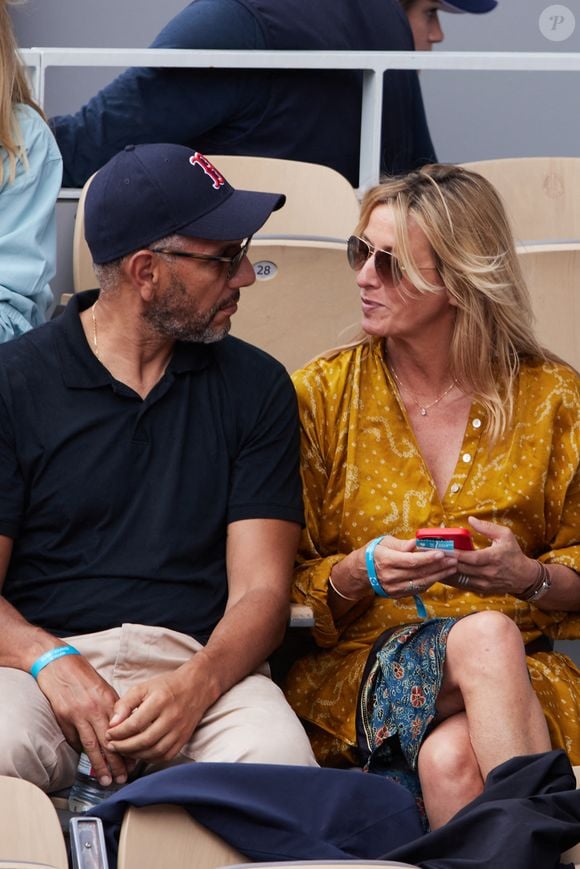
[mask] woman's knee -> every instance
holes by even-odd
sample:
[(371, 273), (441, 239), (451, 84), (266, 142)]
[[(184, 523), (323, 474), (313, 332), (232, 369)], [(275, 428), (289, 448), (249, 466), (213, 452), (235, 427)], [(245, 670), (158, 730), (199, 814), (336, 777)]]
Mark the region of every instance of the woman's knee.
[(467, 666), (472, 666), (478, 669), (496, 665), (501, 668), (505, 666), (506, 660), (515, 663), (520, 659), (520, 664), (525, 665), (525, 653), (521, 634), (513, 620), (503, 613), (492, 610), (473, 614), (457, 622), (452, 629), (449, 635), (447, 653), (459, 659)]
[(436, 782), (441, 786), (447, 783), (455, 783), (466, 778), (475, 781), (480, 781), (481, 777), (478, 766), (469, 737), (467, 727), (463, 729), (454, 728), (452, 733), (449, 728), (443, 727), (435, 729), (422, 745), (418, 760), (418, 770), (421, 781)]

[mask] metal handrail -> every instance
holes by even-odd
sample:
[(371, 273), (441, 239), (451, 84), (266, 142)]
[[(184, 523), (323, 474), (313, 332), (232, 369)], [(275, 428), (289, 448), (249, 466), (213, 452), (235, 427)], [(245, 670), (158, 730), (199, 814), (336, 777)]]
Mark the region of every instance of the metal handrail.
[(118, 67), (139, 66), (185, 68), (310, 69), (341, 70), (350, 69), (363, 71), (360, 166), (359, 184), (363, 188), (378, 182), (380, 173), (380, 155), (383, 72), (394, 69), (438, 70), (580, 72), (580, 52), (450, 52), (446, 51), (426, 52), (404, 51), (381, 52), (339, 51), (270, 51), (92, 48), (41, 48), (21, 49), (21, 55), (31, 71), (35, 95), (40, 104), (44, 104), (46, 71), (51, 67)]

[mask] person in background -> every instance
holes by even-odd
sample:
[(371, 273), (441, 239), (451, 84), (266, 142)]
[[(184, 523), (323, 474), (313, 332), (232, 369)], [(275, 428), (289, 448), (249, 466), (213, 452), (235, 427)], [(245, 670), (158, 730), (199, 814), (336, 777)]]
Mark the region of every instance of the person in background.
[[(361, 300), (363, 337), (352, 345), (325, 354), (294, 374), (302, 425), (302, 468), (306, 519), (294, 581), (294, 601), (313, 607), (316, 623), (312, 634), (318, 647), (295, 664), (287, 677), (286, 695), (306, 725), (318, 759), (324, 766), (363, 762), (371, 772), (393, 776), (413, 787), (420, 785), (429, 823), (437, 828), (480, 792), (494, 763), (556, 747), (566, 750), (572, 763), (580, 763), (580, 670), (567, 656), (553, 651), (551, 639), (580, 637), (580, 399), (578, 374), (539, 345), (532, 328), (532, 310), (504, 209), (493, 187), (482, 176), (453, 166), (433, 165), (372, 188), (363, 200), (359, 224), (347, 245)], [(431, 528), (434, 537), (442, 525), (470, 529), (476, 550), (419, 549), (415, 542), (418, 529)]]
[[(328, 165), (344, 175), (355, 187), (359, 182), (360, 125), (362, 90), (362, 71), (130, 68), (85, 104), (76, 114), (53, 117), (50, 121), (64, 160), (64, 186), (81, 187), (90, 175), (126, 144), (165, 141), (189, 145), (206, 154), (230, 154), (276, 157)], [(153, 48), (204, 49), (370, 51), (413, 50), (412, 36), (398, 0), (283, 0), (193, 0), (165, 26), (152, 43)], [(405, 172), (435, 158), (427, 125), (417, 75), (415, 71), (391, 70), (384, 77), (381, 159), (382, 172)]]
[(45, 319), (53, 299), (49, 282), (56, 272), (56, 225), (55, 206), (62, 180), (62, 161), (57, 145), (41, 110), (33, 99), (24, 67), (19, 57), (8, 8), (11, 0), (0, 0), (0, 303), (0, 341), (5, 342), (41, 324)]
[(452, 3), (441, 0), (399, 0), (406, 14), (412, 31), (415, 50), (420, 51), (432, 50), (433, 45), (444, 41), (444, 33), (439, 18), (439, 11), (458, 13), (462, 12), (479, 14), (489, 12), (497, 6), (497, 0), (456, 0)]

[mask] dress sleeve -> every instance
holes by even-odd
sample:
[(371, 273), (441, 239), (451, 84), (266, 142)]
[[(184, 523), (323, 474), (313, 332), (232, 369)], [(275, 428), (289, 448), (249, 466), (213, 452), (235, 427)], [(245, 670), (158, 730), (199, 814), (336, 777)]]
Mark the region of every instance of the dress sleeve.
[(560, 389), (561, 397), (560, 404), (553, 423), (552, 447), (545, 485), (545, 518), (547, 535), (550, 551), (545, 554), (542, 559), (548, 563), (561, 563), (580, 573), (580, 431), (578, 422), (580, 411), (580, 378), (570, 378)]
[[(58, 116), (50, 120), (64, 161), (64, 186), (81, 187), (91, 175), (127, 144), (166, 142), (193, 145), (220, 123), (228, 123), (247, 110), (253, 95), (247, 89), (248, 76), (238, 70), (234, 75), (230, 71), (162, 68), (129, 68), (102, 90), (74, 115)], [(251, 12), (235, 0), (200, 0), (190, 4), (169, 22), (152, 43), (151, 48), (204, 49), (257, 49), (265, 47), (263, 37)]]
[(302, 532), (293, 584), (293, 601), (310, 606), (313, 610), (315, 619), (313, 637), (319, 646), (328, 647), (335, 645), (346, 627), (358, 618), (370, 606), (368, 598), (353, 607), (336, 623), (327, 601), (329, 576), (334, 565), (343, 559), (347, 553), (338, 552), (338, 540), (325, 539), (324, 518), (324, 501), (328, 486), (328, 475), (324, 444), (324, 431), (326, 427), (324, 398), (329, 384), (323, 383), (314, 363), (310, 368), (294, 373), (293, 379), (298, 398), (301, 429), (301, 469), (305, 519), (306, 525)]
[[(564, 565), (579, 573), (578, 580), (580, 584), (580, 432), (578, 423), (580, 403), (580, 381), (576, 377), (575, 384), (571, 383), (568, 389), (563, 389), (561, 403), (554, 422), (552, 451), (545, 484), (546, 522), (550, 549), (539, 559), (547, 563), (555, 563)], [(545, 631), (556, 639), (577, 639), (580, 635), (580, 613), (568, 613), (564, 620)]]
[(22, 134), (27, 154), (27, 164), (18, 161), (15, 179), (10, 183), (8, 161), (4, 157), (4, 176), (0, 193), (0, 260), (2, 264), (0, 279), (0, 341), (5, 342), (43, 323), (53, 298), (49, 283), (56, 271), (56, 225), (55, 206), (61, 183), (62, 163), (54, 138), (45, 122), (33, 109), (26, 107), (19, 114), (22, 118)]

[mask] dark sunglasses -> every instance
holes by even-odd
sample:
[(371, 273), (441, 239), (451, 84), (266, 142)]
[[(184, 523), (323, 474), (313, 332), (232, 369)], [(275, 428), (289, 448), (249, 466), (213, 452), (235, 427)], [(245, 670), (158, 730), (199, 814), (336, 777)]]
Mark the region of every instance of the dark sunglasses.
[(237, 253), (232, 257), (228, 257), (176, 250), (172, 250), (161, 248), (154, 248), (148, 249), (152, 252), (170, 256), (203, 260), (228, 264), (227, 275), (228, 280), (232, 278), (238, 271), (242, 262), (243, 258), (247, 255), (251, 241), (251, 236), (243, 244)]
[(357, 271), (361, 270), (368, 259), (374, 255), (374, 267), (381, 280), (398, 284), (401, 280), (405, 270), (396, 256), (388, 251), (376, 248), (364, 240), (354, 235), (347, 240), (347, 255), (349, 264), (353, 270)]
[[(353, 270), (359, 271), (370, 257), (374, 256), (374, 266), (378, 276), (383, 281), (392, 283), (396, 285), (400, 283), (406, 271), (397, 256), (388, 251), (374, 247), (363, 239), (353, 235), (347, 240), (347, 256), (349, 264)], [(424, 267), (416, 266), (420, 270), (430, 270), (437, 271), (436, 267), (432, 266)]]

